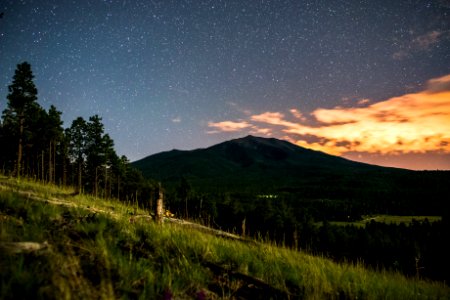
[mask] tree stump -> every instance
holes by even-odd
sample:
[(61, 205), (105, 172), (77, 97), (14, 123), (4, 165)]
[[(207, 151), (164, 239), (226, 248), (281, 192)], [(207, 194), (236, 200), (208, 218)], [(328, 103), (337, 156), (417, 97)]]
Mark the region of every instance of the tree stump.
[(156, 202), (155, 219), (157, 222), (157, 223), (161, 224), (163, 219), (164, 209), (164, 205), (163, 201), (164, 195), (161, 186), (161, 184), (159, 184), (158, 191), (158, 198)]

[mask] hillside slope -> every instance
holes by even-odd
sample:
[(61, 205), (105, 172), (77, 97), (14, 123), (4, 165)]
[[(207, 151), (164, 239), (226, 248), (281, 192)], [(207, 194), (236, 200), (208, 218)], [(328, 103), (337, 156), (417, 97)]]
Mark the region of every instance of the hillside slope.
[(450, 297), (450, 289), (443, 284), (411, 279), (393, 273), (368, 271), (360, 265), (337, 264), (325, 259), (259, 242), (243, 242), (226, 239), (175, 224), (158, 225), (150, 221), (145, 212), (115, 201), (107, 201), (84, 196), (72, 196), (72, 191), (25, 181), (19, 182), (0, 177), (0, 278), (2, 285), (0, 299), (27, 299), (31, 298), (60, 299), (64, 298), (101, 299), (131, 298), (136, 299), (292, 299), (444, 299)]

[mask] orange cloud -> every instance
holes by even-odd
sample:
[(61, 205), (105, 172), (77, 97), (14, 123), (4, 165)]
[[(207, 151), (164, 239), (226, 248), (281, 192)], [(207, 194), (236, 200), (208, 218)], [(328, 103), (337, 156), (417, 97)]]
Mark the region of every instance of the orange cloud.
[(450, 91), (450, 74), (442, 77), (429, 80), (428, 83), (427, 90), (432, 93), (441, 92)]
[(208, 127), (215, 128), (216, 130), (211, 131), (208, 133), (227, 132), (234, 132), (239, 131), (246, 128), (251, 127), (251, 123), (250, 125), (249, 123), (244, 121), (240, 122), (228, 121), (224, 121), (222, 122), (210, 122), (208, 123)]
[(360, 105), (364, 105), (369, 103), (370, 101), (370, 99), (365, 98), (363, 99), (358, 100), (357, 104)]
[(291, 114), (296, 118), (300, 120), (304, 121), (306, 120), (302, 113), (298, 109), (292, 108), (294, 109), (290, 109)]
[[(307, 125), (305, 119), (294, 118), (294, 122), (280, 112), (268, 112), (250, 116), (248, 121), (243, 121), (223, 127), (228, 131), (232, 128), (236, 131), (259, 128), (267, 130), (270, 125), (274, 132), (279, 131), (281, 136), (286, 136), (292, 141), (299, 145), (337, 155), (353, 152), (360, 152), (382, 154), (425, 153), (429, 152), (450, 153), (450, 75), (430, 80), (425, 91), (395, 97), (363, 107), (347, 108), (336, 107), (331, 109), (318, 108), (310, 114), (317, 121), (317, 125)], [(298, 110), (290, 109), (291, 114), (296, 118)], [(228, 121), (210, 124), (228, 124)], [(209, 126), (219, 129), (219, 126)]]
[(268, 128), (260, 128), (256, 126), (253, 126), (251, 131), (249, 132), (252, 134), (256, 135), (260, 135), (271, 136), (273, 132), (272, 129)]

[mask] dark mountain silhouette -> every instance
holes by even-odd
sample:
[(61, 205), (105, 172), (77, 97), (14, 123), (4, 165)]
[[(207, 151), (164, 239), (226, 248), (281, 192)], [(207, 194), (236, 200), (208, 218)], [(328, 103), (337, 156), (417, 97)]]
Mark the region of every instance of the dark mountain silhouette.
[(206, 189), (234, 190), (240, 189), (264, 191), (283, 190), (294, 190), (306, 185), (320, 186), (322, 184), (330, 185), (355, 184), (361, 185), (366, 181), (373, 181), (375, 175), (378, 179), (385, 174), (409, 172), (414, 172), (408, 170), (382, 167), (353, 161), (300, 147), (286, 141), (270, 138), (249, 136), (217, 144), (208, 148), (189, 151), (174, 150), (149, 156), (133, 163), (134, 167), (140, 169), (146, 177), (153, 178), (169, 185), (176, 183), (184, 176), (192, 185)]

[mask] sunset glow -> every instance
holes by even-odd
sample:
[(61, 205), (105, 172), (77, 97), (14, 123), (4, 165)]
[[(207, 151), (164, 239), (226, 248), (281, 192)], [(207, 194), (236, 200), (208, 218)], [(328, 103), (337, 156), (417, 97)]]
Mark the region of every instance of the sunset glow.
[(407, 94), (371, 104), (369, 100), (359, 101), (359, 107), (337, 107), (329, 109), (319, 108), (309, 113), (309, 121), (304, 118), (299, 109), (295, 108), (290, 109), (289, 113), (277, 112), (266, 112), (251, 115), (248, 120), (242, 120), (238, 122), (226, 121), (215, 123), (210, 123), (209, 126), (221, 131), (240, 131), (249, 130), (255, 132), (260, 128), (264, 128), (265, 135), (271, 135), (286, 139), (300, 146), (322, 151), (336, 155), (342, 155), (353, 152), (387, 155), (395, 155), (413, 153), (427, 153), (434, 152), (444, 154), (450, 153), (450, 75), (429, 80), (426, 90), (417, 93)]

